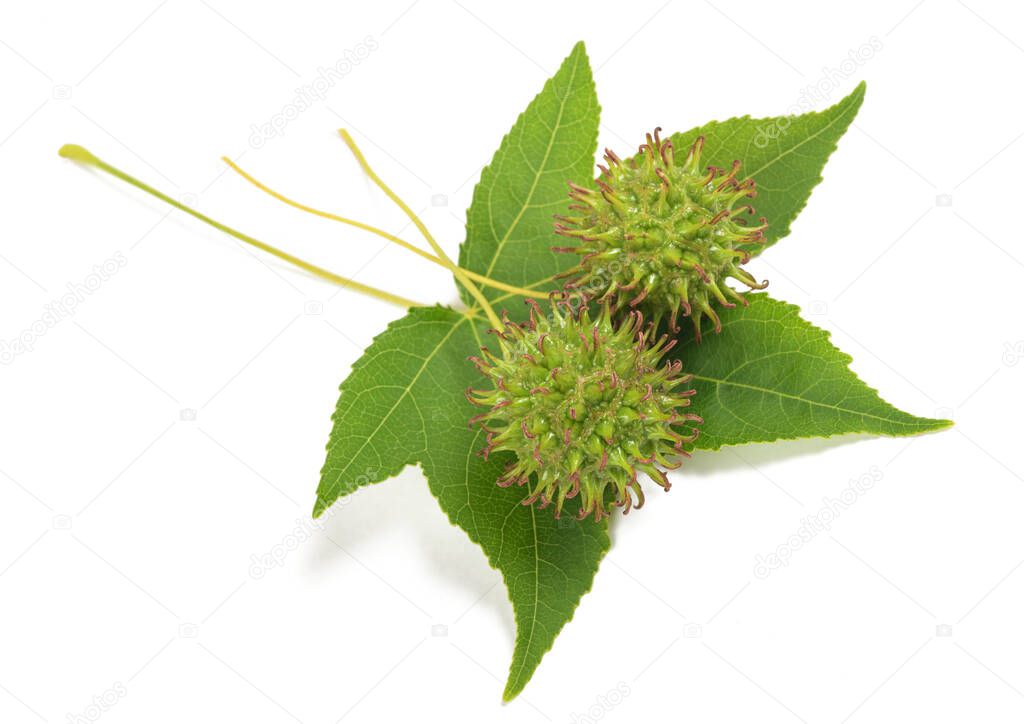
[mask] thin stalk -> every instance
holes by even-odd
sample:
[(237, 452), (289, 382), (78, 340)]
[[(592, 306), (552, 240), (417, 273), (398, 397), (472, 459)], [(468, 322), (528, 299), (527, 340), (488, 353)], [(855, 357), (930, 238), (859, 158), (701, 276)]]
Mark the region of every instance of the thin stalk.
[[(530, 284), (522, 290), (531, 292), (531, 295), (537, 298), (542, 298), (546, 299), (550, 297), (551, 292), (536, 292), (533, 288), (546, 284), (555, 280), (557, 278), (553, 275)], [(506, 294), (496, 297), (494, 301), (499, 302), (503, 301), (515, 295), (513, 294)]]
[(165, 203), (236, 239), (272, 255), (317, 277), (354, 290), (375, 298), (408, 308), (425, 305), (368, 285), (340, 276), (276, 248), (225, 225), (187, 206), (100, 159), (83, 147), (72, 144), (66, 144), (59, 151), (60, 156), (91, 166), (111, 175), (159, 199)]
[(451, 260), (437, 242), (423, 223), (412, 209), (388, 187), (369, 165), (364, 156), (352, 138), (345, 129), (340, 129), (339, 133), (359, 163), (363, 170), (378, 187), (405, 213), (431, 246), (435, 253), (445, 264), (485, 312), (495, 329), (503, 328), (502, 322), (485, 297), (460, 267)]
[[(323, 218), (358, 228), (370, 232), (402, 247), (435, 264), (448, 270), (448, 265), (437, 256), (377, 227), (312, 207), (294, 200), (271, 188), (251, 175), (226, 156), (221, 159), (236, 173), (255, 187), (274, 198), (301, 211)], [(540, 299), (548, 296), (547, 294), (504, 283), (467, 269), (461, 268), (465, 275), (483, 285), (495, 288), (516, 295)]]
[[(533, 283), (524, 288), (524, 291), (530, 291), (532, 296), (539, 298), (543, 298), (547, 299), (551, 296), (551, 292), (544, 293), (532, 291), (532, 288), (545, 284), (555, 280), (556, 276), (551, 276)], [(511, 297), (521, 295), (518, 293), (508, 293), (498, 296), (493, 300), (496, 302), (502, 302)], [(480, 311), (478, 305), (474, 305), (467, 310), (471, 316), (476, 314)]]

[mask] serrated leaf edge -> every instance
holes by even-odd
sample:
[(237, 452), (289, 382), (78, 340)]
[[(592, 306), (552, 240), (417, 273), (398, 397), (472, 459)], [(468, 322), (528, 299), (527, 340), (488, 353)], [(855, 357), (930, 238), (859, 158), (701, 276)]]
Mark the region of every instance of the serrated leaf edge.
[[(866, 82), (861, 81), (852, 92), (831, 106), (822, 110), (789, 116), (773, 116), (757, 118), (747, 115), (733, 117), (722, 121), (714, 120), (686, 131), (672, 134), (673, 139), (695, 133), (699, 133), (731, 123), (741, 122), (759, 124), (774, 122), (781, 118), (797, 118), (804, 119), (836, 113), (836, 117), (825, 126), (758, 169), (744, 169), (742, 173), (756, 180), (758, 174), (801, 146), (813, 140), (849, 115), (850, 120), (840, 137), (831, 146), (825, 156), (825, 161), (822, 165), (822, 171), (838, 147), (838, 143), (849, 127), (862, 105), (866, 92)], [(767, 243), (751, 245), (743, 247), (755, 257), (787, 236), (791, 230), (791, 226), (806, 206), (814, 190), (824, 179), (821, 170), (808, 188), (808, 194), (801, 205), (795, 209), (793, 217), (783, 229), (773, 228), (769, 222)]]
[[(712, 453), (727, 447), (755, 444), (768, 444), (782, 440), (790, 441), (804, 439), (829, 439), (840, 436), (866, 434), (879, 437), (912, 437), (936, 432), (953, 426), (954, 422), (950, 420), (912, 416), (924, 423), (932, 423), (929, 427), (900, 435), (860, 431), (835, 432), (824, 434), (800, 435), (780, 435), (769, 441), (726, 442), (710, 447), (702, 447), (699, 441), (706, 438), (698, 438), (695, 449)], [(804, 318), (798, 305), (775, 299), (767, 294), (751, 294), (747, 297), (752, 301), (757, 298), (767, 299), (779, 305), (789, 314), (795, 315), (806, 327), (820, 335), (820, 339), (827, 343), (839, 355), (839, 359), (855, 380), (876, 396), (879, 400), (893, 409), (909, 415), (887, 401), (877, 389), (864, 382), (850, 366), (854, 362), (853, 357), (831, 342), (832, 332), (817, 326)], [(819, 403), (790, 395), (783, 395), (770, 389), (745, 386), (760, 392), (788, 397), (803, 403), (824, 406)], [(695, 374), (694, 378), (717, 386), (728, 382)], [(743, 321), (743, 316), (723, 322), (723, 330), (730, 324)], [(853, 414), (883, 419), (875, 415), (853, 411), (841, 410)], [(908, 424), (884, 420), (893, 424)]]
[[(479, 180), (474, 188), (474, 192), (469, 209), (477, 205), (477, 192), (484, 188), (484, 181), (490, 181), (498, 171), (493, 160), (508, 152), (514, 130), (525, 118), (533, 103), (553, 85), (556, 76), (548, 78), (541, 90), (531, 100), (525, 109), (519, 113), (509, 130), (503, 137), (498, 147), (492, 156), (491, 161), (482, 168)], [(575, 75), (581, 61), (589, 67), (589, 57), (586, 52), (584, 41), (578, 41), (564, 61), (563, 65), (571, 59), (575, 59), (572, 76), (569, 85), (575, 80)], [(534, 191), (531, 192), (513, 223), (502, 239), (498, 241), (498, 246), (490, 265), (491, 269), (504, 248), (529, 202), (530, 197)], [(465, 242), (460, 246), (459, 261), (459, 266), (466, 266), (468, 262), (465, 257)], [(467, 213), (465, 226), (466, 240), (470, 239), (471, 227), (471, 215)], [(596, 100), (596, 85), (591, 71), (590, 81), (587, 86), (594, 95)], [(589, 175), (586, 179), (572, 181), (587, 186), (593, 182)], [(541, 171), (539, 170), (534, 173), (533, 189), (535, 190)], [(595, 132), (591, 145), (595, 150), (597, 146), (597, 134)], [(598, 101), (594, 112), (600, 117), (601, 107)], [(490, 197), (486, 204), (490, 216), (492, 210)], [(561, 113), (564, 109), (566, 98), (560, 100)], [(533, 285), (544, 283), (547, 279), (536, 280)], [(490, 275), (490, 270), (480, 272)], [(464, 299), (465, 303), (470, 304), (471, 300)], [(568, 204), (568, 192), (565, 199)], [(548, 153), (551, 146), (549, 141)]]

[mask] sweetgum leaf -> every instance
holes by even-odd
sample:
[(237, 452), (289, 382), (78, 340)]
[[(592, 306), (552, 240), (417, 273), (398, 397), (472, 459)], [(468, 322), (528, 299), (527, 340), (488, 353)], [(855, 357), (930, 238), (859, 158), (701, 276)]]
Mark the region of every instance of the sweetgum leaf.
[(483, 326), (464, 315), (444, 307), (415, 308), (377, 337), (343, 382), (313, 515), (321, 515), (335, 500), (363, 486), (397, 475), (406, 465), (420, 464), (431, 490), (451, 522), (464, 530), (483, 550), (490, 564), (501, 572), (514, 610), (517, 631), (512, 662), (504, 696), (509, 700), (522, 690), (562, 627), (570, 620), (581, 597), (589, 590), (600, 560), (610, 544), (605, 525), (566, 517), (556, 522), (551, 512), (521, 505), (523, 491), (517, 488), (500, 488), (494, 483), (509, 458), (497, 454), (484, 461), (477, 453), (484, 445), (480, 429), (466, 424), (479, 411), (464, 398), (463, 390), (482, 381), (475, 368), (465, 359), (479, 350)]
[(846, 433), (871, 433), (890, 436), (906, 436), (950, 427), (951, 421), (917, 417), (902, 411), (885, 402), (847, 367), (853, 359), (829, 343), (829, 333), (800, 318), (798, 307), (772, 299), (767, 294), (749, 294), (749, 307), (721, 310), (722, 333), (705, 335), (701, 344), (696, 344), (690, 331), (681, 334), (679, 349), (685, 370), (694, 374), (694, 411), (705, 418), (695, 447), (715, 451), (723, 446), (808, 437), (826, 437)]
[[(543, 291), (558, 286), (549, 278), (574, 264), (575, 256), (551, 252), (551, 247), (562, 245), (553, 230), (553, 214), (565, 212), (569, 203), (567, 181), (585, 185), (592, 183), (600, 111), (588, 58), (582, 41), (576, 45), (555, 74), (519, 117), (482, 173), (467, 214), (466, 239), (460, 250), (459, 264), (463, 267), (516, 286), (532, 286)], [(491, 300), (504, 295), (498, 290), (486, 288), (482, 291)], [(515, 303), (509, 311), (518, 314), (521, 306)], [(463, 299), (468, 305), (473, 302), (463, 290)]]
[(740, 178), (753, 177), (757, 184), (757, 196), (751, 202), (756, 209), (756, 217), (765, 216), (768, 222), (765, 244), (752, 244), (742, 247), (754, 256), (788, 234), (792, 222), (805, 205), (814, 187), (822, 180), (821, 173), (829, 157), (855, 117), (863, 101), (866, 85), (862, 81), (851, 94), (826, 110), (798, 115), (755, 119), (748, 116), (712, 122), (686, 132), (673, 134), (671, 140), (679, 155), (688, 149), (699, 135), (706, 137), (703, 158), (706, 164), (728, 169), (736, 159), (741, 161)]

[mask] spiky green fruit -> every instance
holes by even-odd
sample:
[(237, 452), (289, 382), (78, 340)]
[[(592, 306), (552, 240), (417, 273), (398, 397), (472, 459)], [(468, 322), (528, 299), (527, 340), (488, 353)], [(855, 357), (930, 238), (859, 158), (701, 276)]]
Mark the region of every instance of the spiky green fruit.
[(721, 325), (713, 304), (734, 307), (736, 302), (745, 303), (744, 297), (725, 282), (732, 278), (754, 289), (765, 287), (741, 267), (750, 258), (740, 245), (764, 242), (765, 218), (756, 226), (746, 225), (754, 209), (746, 202), (757, 194), (753, 179), (738, 180), (739, 160), (727, 171), (714, 167), (700, 168), (704, 137), (699, 137), (682, 160), (677, 159), (671, 140), (661, 139), (657, 128), (640, 147), (638, 156), (624, 161), (608, 149), (594, 190), (570, 183), (570, 215), (556, 217), (555, 232), (579, 241), (577, 246), (555, 248), (581, 257), (577, 265), (561, 276), (568, 278), (567, 289), (577, 290), (592, 298), (611, 301), (616, 311), (640, 306), (657, 322), (667, 316), (672, 330), (678, 330), (677, 317), (691, 316), (699, 340), (702, 317), (708, 317), (718, 332)]
[(503, 330), (492, 330), (499, 341), (496, 353), (483, 347), (482, 356), (470, 358), (491, 384), (485, 389), (467, 389), (468, 400), (489, 409), (471, 420), (471, 424), (479, 423), (488, 436), (483, 456), (504, 450), (516, 455), (498, 481), (500, 486), (523, 485), (530, 487), (523, 504), (553, 505), (558, 518), (566, 501), (579, 496), (579, 519), (593, 514), (597, 521), (608, 515), (607, 506), (620, 506), (626, 512), (645, 501), (637, 475), (644, 472), (668, 491), (670, 484), (664, 470), (678, 467), (680, 457), (689, 455), (683, 446), (697, 438), (699, 417), (686, 411), (695, 392), (688, 384), (693, 377), (683, 374), (679, 360), (663, 362), (664, 355), (676, 343), (665, 336), (653, 340), (654, 325), (644, 325), (642, 314), (636, 310), (616, 325), (609, 305), (602, 305), (594, 320), (586, 307), (576, 308), (566, 299), (552, 301), (550, 314), (545, 315), (532, 299), (529, 321), (519, 324), (505, 318)]

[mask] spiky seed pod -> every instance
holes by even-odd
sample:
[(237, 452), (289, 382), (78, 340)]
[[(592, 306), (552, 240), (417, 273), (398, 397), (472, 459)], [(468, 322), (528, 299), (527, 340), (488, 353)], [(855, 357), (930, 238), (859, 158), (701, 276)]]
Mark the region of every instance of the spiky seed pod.
[(578, 245), (555, 250), (581, 255), (578, 264), (561, 276), (570, 279), (566, 286), (600, 300), (612, 300), (616, 311), (626, 307), (645, 309), (656, 323), (666, 316), (675, 332), (679, 315), (691, 317), (699, 340), (703, 316), (710, 318), (717, 332), (721, 327), (714, 303), (733, 308), (735, 302), (746, 303), (742, 295), (725, 283), (730, 277), (754, 289), (765, 287), (741, 267), (750, 257), (739, 245), (764, 242), (765, 218), (756, 226), (746, 226), (747, 216), (755, 211), (747, 202), (757, 194), (753, 179), (738, 180), (740, 162), (735, 160), (728, 171), (714, 167), (700, 168), (704, 137), (697, 138), (683, 160), (677, 159), (671, 141), (659, 138), (660, 128), (648, 134), (638, 156), (624, 161), (608, 149), (594, 190), (570, 183), (570, 216), (556, 216), (555, 231), (578, 241)]
[(663, 356), (676, 343), (665, 336), (653, 340), (654, 325), (644, 325), (641, 313), (637, 310), (615, 325), (609, 305), (601, 305), (594, 320), (586, 308), (576, 309), (566, 300), (553, 300), (547, 316), (532, 298), (529, 321), (521, 324), (504, 319), (504, 329), (495, 331), (498, 350), (482, 349), (482, 356), (470, 358), (491, 384), (485, 389), (467, 389), (468, 400), (489, 409), (471, 420), (487, 433), (483, 455), (510, 450), (516, 456), (498, 480), (499, 486), (524, 485), (530, 489), (522, 504), (538, 503), (541, 509), (553, 503), (556, 517), (560, 517), (565, 501), (579, 496), (579, 519), (592, 514), (597, 521), (609, 514), (606, 506), (620, 506), (626, 512), (643, 504), (644, 498), (637, 476), (644, 472), (668, 491), (670, 484), (664, 469), (678, 468), (680, 456), (689, 456), (683, 445), (696, 439), (701, 418), (686, 411), (695, 392), (688, 384), (693, 376), (683, 374), (679, 360), (663, 362)]

